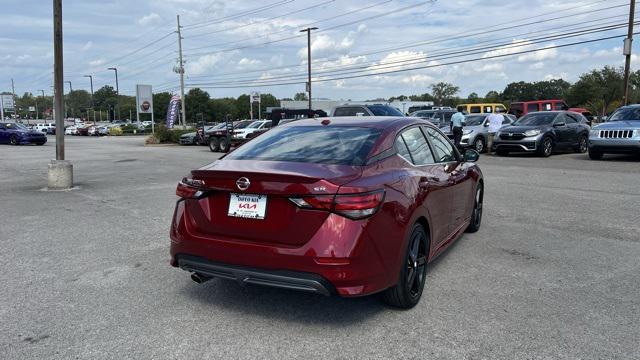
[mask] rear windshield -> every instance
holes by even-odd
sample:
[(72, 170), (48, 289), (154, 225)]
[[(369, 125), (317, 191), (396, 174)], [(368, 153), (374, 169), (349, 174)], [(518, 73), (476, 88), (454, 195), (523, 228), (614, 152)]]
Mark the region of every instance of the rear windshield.
[(549, 125), (551, 124), (557, 115), (557, 113), (538, 112), (534, 113), (531, 113), (524, 116), (514, 123), (514, 125), (526, 126)]
[(225, 159), (236, 160), (253, 160), (297, 162), (348, 165), (364, 165), (368, 155), (380, 134), (381, 129), (358, 127), (328, 127), (306, 126), (289, 126), (281, 128), (276, 127), (242, 146), (225, 157)]
[(400, 111), (390, 106), (378, 105), (371, 105), (366, 107), (376, 116), (404, 116)]
[(636, 120), (640, 120), (640, 107), (629, 107), (625, 108), (621, 108), (616, 111), (607, 121), (621, 121)]

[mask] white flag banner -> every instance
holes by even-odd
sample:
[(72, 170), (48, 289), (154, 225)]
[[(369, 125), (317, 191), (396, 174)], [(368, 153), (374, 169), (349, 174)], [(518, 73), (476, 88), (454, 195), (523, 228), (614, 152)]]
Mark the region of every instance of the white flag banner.
[(149, 114), (153, 113), (153, 102), (152, 85), (136, 85), (136, 99), (137, 109), (138, 113), (143, 114)]

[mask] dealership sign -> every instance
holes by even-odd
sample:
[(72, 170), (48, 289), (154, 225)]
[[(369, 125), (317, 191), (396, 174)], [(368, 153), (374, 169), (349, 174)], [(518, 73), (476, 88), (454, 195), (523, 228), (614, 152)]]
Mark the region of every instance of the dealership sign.
[(169, 106), (167, 112), (166, 128), (171, 129), (175, 126), (174, 125), (178, 118), (180, 101), (180, 97), (178, 96), (173, 96), (170, 101)]
[(153, 111), (153, 104), (152, 85), (136, 85), (136, 98), (137, 110), (139, 114), (151, 114)]
[(13, 95), (9, 94), (5, 95), (1, 95), (0, 100), (2, 103), (0, 104), (4, 110), (13, 109), (14, 109), (14, 104)]

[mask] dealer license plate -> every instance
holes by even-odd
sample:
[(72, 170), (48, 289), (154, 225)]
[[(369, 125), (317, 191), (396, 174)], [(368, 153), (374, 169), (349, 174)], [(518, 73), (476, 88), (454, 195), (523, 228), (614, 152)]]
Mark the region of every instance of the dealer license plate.
[(230, 193), (230, 200), (228, 212), (228, 216), (255, 219), (264, 219), (266, 211), (267, 197), (266, 195), (245, 194)]

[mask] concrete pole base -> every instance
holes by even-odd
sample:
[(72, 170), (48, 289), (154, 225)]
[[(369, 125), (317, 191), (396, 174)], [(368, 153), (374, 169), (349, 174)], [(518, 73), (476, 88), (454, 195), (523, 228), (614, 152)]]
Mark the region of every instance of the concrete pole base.
[(73, 187), (73, 168), (71, 162), (66, 160), (51, 160), (51, 162), (48, 166), (48, 190), (67, 190)]

